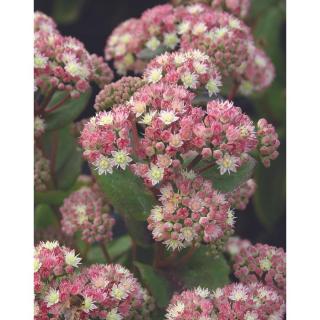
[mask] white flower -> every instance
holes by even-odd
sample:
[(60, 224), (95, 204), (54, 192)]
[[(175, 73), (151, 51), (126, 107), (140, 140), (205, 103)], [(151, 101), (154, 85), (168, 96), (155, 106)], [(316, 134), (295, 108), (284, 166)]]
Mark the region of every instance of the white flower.
[(196, 61), (194, 61), (193, 64), (193, 66), (195, 70), (198, 74), (205, 74), (207, 71), (208, 70), (207, 65), (202, 62)]
[(43, 242), (42, 241), (41, 246), (49, 250), (52, 250), (59, 246), (59, 245), (58, 241), (54, 241), (50, 242), (51, 241), (45, 241), (47, 242)]
[(132, 158), (125, 152), (120, 150), (118, 151), (112, 151), (113, 161), (114, 165), (117, 167), (121, 166), (119, 167), (124, 170), (125, 170), (127, 166), (132, 160)]
[(194, 238), (195, 235), (192, 228), (190, 227), (185, 227), (180, 230), (180, 231), (183, 237), (183, 241), (184, 240), (187, 242), (191, 242)]
[(114, 298), (118, 300), (124, 300), (128, 295), (125, 289), (119, 285), (114, 284), (111, 290), (111, 291), (110, 295)]
[(41, 118), (38, 116), (34, 118), (34, 127), (35, 131), (44, 131), (45, 129), (45, 121)]
[(218, 88), (223, 85), (219, 79), (210, 79), (207, 83), (205, 87), (208, 91), (209, 97), (210, 97), (214, 94), (215, 94), (219, 93), (220, 89)]
[(153, 164), (151, 164), (151, 169), (148, 171), (147, 176), (150, 180), (152, 184), (152, 185), (156, 185), (158, 183), (163, 179), (164, 173), (164, 169), (157, 166)]
[(198, 82), (198, 75), (194, 73), (186, 72), (181, 76), (181, 80), (185, 88), (187, 88), (196, 89)]
[(147, 74), (147, 81), (150, 83), (157, 83), (160, 79), (161, 81), (162, 75), (162, 68), (154, 68), (150, 70), (149, 70)]
[(183, 64), (186, 60), (186, 58), (184, 54), (182, 53), (176, 53), (174, 56), (174, 61), (175, 65), (179, 66)]
[(215, 290), (213, 294), (213, 296), (217, 299), (221, 297), (221, 295), (222, 297), (224, 293), (222, 289), (220, 288), (219, 288)]
[(173, 111), (168, 111), (162, 110), (159, 116), (163, 123), (167, 125), (169, 125), (179, 119), (179, 117), (177, 117)]
[(197, 60), (200, 61), (209, 61), (209, 56), (204, 53), (201, 51), (197, 49), (190, 51), (191, 58), (192, 57)]
[(206, 288), (197, 287), (195, 291), (196, 294), (203, 298), (207, 298), (210, 294), (210, 291)]
[(119, 41), (125, 44), (129, 43), (131, 41), (132, 37), (133, 36), (129, 33), (125, 33), (119, 37)]
[(189, 21), (185, 21), (183, 22), (182, 22), (178, 25), (177, 30), (178, 30), (178, 34), (183, 34), (189, 31), (190, 29), (190, 23)]
[(234, 288), (229, 297), (229, 299), (233, 300), (234, 301), (246, 301), (248, 297), (247, 292), (248, 291), (246, 287), (245, 286), (241, 284), (236, 284)]
[(109, 158), (104, 156), (100, 156), (100, 157), (96, 162), (95, 160), (94, 164), (99, 175), (105, 174), (108, 173), (112, 174), (113, 170), (113, 163), (112, 159)]
[(78, 255), (75, 254), (75, 250), (71, 250), (70, 252), (66, 252), (65, 255), (65, 263), (70, 266), (77, 268), (80, 263), (81, 259)]
[(142, 117), (144, 118), (140, 121), (138, 122), (145, 125), (150, 125), (153, 119), (157, 112), (155, 111), (147, 113)]
[(48, 294), (45, 298), (46, 299), (44, 299), (47, 304), (48, 308), (49, 307), (59, 302), (59, 291), (57, 290), (55, 290), (51, 288)]
[(240, 27), (240, 21), (238, 19), (234, 18), (232, 19), (230, 19), (229, 24), (230, 27), (234, 29), (239, 29)]
[(225, 154), (221, 159), (217, 160), (217, 164), (218, 164), (220, 170), (220, 174), (222, 175), (227, 172), (230, 174), (230, 172), (236, 172), (237, 170), (238, 162), (238, 158), (228, 155), (230, 154)]
[(123, 318), (118, 312), (117, 308), (115, 308), (111, 310), (107, 315), (106, 320), (122, 320)]
[(259, 261), (260, 268), (264, 271), (268, 271), (270, 270), (272, 266), (272, 262), (267, 258), (269, 257), (265, 257), (265, 258)]
[(131, 99), (129, 102), (130, 105), (132, 105), (132, 110), (136, 115), (136, 117), (138, 117), (146, 111), (146, 103), (142, 101), (138, 101)]
[(258, 314), (255, 312), (248, 311), (245, 315), (245, 316), (244, 320), (258, 320), (259, 318), (258, 319)]
[(204, 11), (202, 10), (204, 10), (202, 6), (198, 4), (194, 4), (194, 5), (187, 6), (187, 8), (186, 8), (189, 13), (194, 14), (200, 13)]
[(177, 37), (176, 33), (172, 32), (174, 33), (165, 33), (164, 36), (164, 44), (171, 49), (174, 49), (179, 42), (179, 38)]
[(159, 206), (155, 206), (151, 211), (150, 218), (151, 216), (151, 218), (154, 222), (158, 222), (162, 221), (164, 216), (163, 217), (163, 212), (161, 207)]
[(255, 64), (258, 66), (263, 68), (266, 67), (267, 63), (266, 59), (263, 57), (259, 55), (257, 55), (254, 60)]
[(166, 317), (168, 320), (172, 320), (179, 316), (184, 310), (185, 309), (185, 305), (181, 302), (178, 301), (177, 303), (173, 305), (168, 308), (168, 313), (167, 311)]
[(38, 258), (34, 258), (34, 272), (37, 272), (40, 268), (42, 264)]
[(254, 90), (254, 86), (253, 85), (250, 81), (246, 80), (242, 80), (240, 85), (239, 90), (242, 94), (247, 96), (251, 94), (252, 94), (253, 90)]
[(160, 43), (160, 42), (154, 35), (153, 37), (149, 39), (146, 43), (146, 47), (153, 51), (154, 51), (159, 47)]
[(214, 36), (217, 40), (218, 39), (224, 36), (228, 31), (229, 30), (225, 27), (221, 27), (223, 28), (217, 28), (214, 32)]
[(230, 208), (228, 211), (227, 221), (226, 221), (228, 225), (233, 226), (235, 222), (235, 218), (234, 213)]
[(77, 220), (80, 225), (87, 221), (88, 221), (88, 216), (86, 212), (87, 212), (87, 206), (83, 204), (79, 205), (78, 204), (75, 208), (75, 211), (77, 215)]
[(37, 52), (35, 52), (34, 59), (34, 67), (40, 69), (44, 69), (46, 66), (48, 62), (48, 57), (45, 56)]
[(167, 239), (169, 240), (164, 241), (164, 243), (167, 247), (168, 250), (173, 250), (173, 251), (177, 249), (179, 251), (186, 246), (179, 240), (171, 239)]
[(97, 307), (93, 302), (92, 298), (90, 297), (85, 297), (83, 304), (83, 307), (82, 308), (84, 312), (88, 313), (93, 310), (97, 308)]
[(113, 122), (113, 116), (111, 112), (104, 112), (100, 114), (98, 124), (99, 125), (103, 126), (104, 125), (111, 125)]
[(69, 62), (68, 62), (65, 67), (65, 69), (71, 76), (76, 77), (80, 77), (81, 79), (85, 79), (89, 76), (89, 72), (88, 68), (84, 65), (81, 64), (74, 60)]
[(201, 22), (200, 22), (195, 25), (194, 26), (192, 30), (192, 33), (195, 35), (199, 35), (205, 33), (207, 31), (207, 27), (205, 23)]
[(192, 170), (188, 170), (186, 169), (181, 172), (182, 176), (189, 180), (192, 180), (196, 178), (196, 173)]

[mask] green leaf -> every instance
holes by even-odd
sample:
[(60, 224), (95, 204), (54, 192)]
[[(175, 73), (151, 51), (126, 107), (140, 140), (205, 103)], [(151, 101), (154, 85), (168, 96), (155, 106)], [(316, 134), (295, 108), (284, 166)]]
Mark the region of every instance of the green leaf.
[(58, 130), (46, 132), (43, 139), (43, 144), (45, 153), (50, 160), (55, 156), (55, 160), (54, 181), (56, 185), (56, 188), (60, 189), (67, 190), (71, 188), (75, 182), (81, 171), (81, 167), (83, 162), (82, 157), (82, 153), (78, 146), (77, 142), (71, 131), (71, 127), (67, 126)]
[(109, 242), (108, 245), (107, 250), (108, 248), (108, 252), (112, 260), (113, 260), (122, 255), (130, 249), (132, 244), (132, 241), (129, 235), (125, 235)]
[(201, 246), (194, 254), (190, 260), (187, 265), (178, 271), (178, 275), (185, 284), (187, 288), (193, 288), (199, 286), (211, 289), (215, 289), (219, 287), (222, 287), (230, 282), (229, 276), (230, 272), (230, 268), (223, 256), (217, 257), (213, 257), (207, 254), (207, 249), (205, 246)]
[(40, 204), (36, 206), (35, 211), (34, 222), (35, 228), (44, 228), (55, 225), (56, 227), (59, 224), (56, 216), (54, 212), (50, 206), (46, 204)]
[(114, 207), (117, 212), (124, 216), (130, 217), (140, 221), (145, 221), (149, 215), (152, 208), (156, 203), (155, 197), (153, 196), (152, 192), (147, 189), (140, 178), (136, 176), (128, 169), (126, 170), (114, 170), (113, 174), (99, 175), (94, 171), (96, 178), (102, 189), (105, 193), (107, 198)]
[(89, 250), (87, 254), (87, 260), (89, 264), (96, 264), (94, 263), (102, 264), (106, 263), (106, 260), (103, 253), (101, 248), (97, 245), (92, 245)]
[[(45, 119), (46, 123), (46, 131), (49, 131), (65, 127), (68, 124), (74, 121), (80, 115), (87, 105), (91, 95), (91, 88), (86, 92), (81, 94), (79, 98), (74, 98), (67, 101), (60, 107), (56, 110), (48, 114)], [(67, 94), (65, 91), (59, 91), (55, 93), (48, 106), (48, 110), (61, 101)]]
[(75, 22), (79, 17), (84, 4), (85, 4), (85, 0), (55, 0), (53, 3), (53, 16), (55, 20), (58, 24), (70, 24)]
[(159, 46), (156, 50), (152, 50), (148, 48), (146, 48), (140, 51), (137, 56), (139, 57), (137, 58), (144, 60), (149, 61), (155, 57), (164, 53), (168, 51), (172, 51), (171, 49), (164, 45), (159, 45)]
[(70, 193), (70, 191), (52, 190), (48, 191), (40, 192), (35, 192), (34, 199), (35, 204), (45, 204), (59, 206), (63, 203), (63, 201)]
[(155, 299), (156, 303), (160, 308), (164, 308), (168, 305), (170, 298), (170, 287), (168, 282), (165, 278), (152, 268), (152, 266), (148, 265), (135, 261), (134, 264), (138, 269), (143, 283)]
[(258, 187), (254, 196), (254, 203), (255, 211), (260, 222), (264, 225), (267, 230), (272, 231), (274, 226), (282, 217), (285, 213), (286, 193), (286, 182), (285, 175), (286, 169), (285, 150), (279, 150), (280, 156), (276, 160), (271, 162), (271, 167), (266, 169), (260, 163), (257, 167), (255, 174), (255, 178)]
[[(202, 173), (202, 176), (208, 179), (212, 180), (214, 188), (224, 193), (231, 192), (251, 177), (253, 173), (253, 170), (256, 164), (256, 159), (255, 161), (251, 156), (248, 161), (239, 168), (236, 173), (229, 173), (231, 174), (226, 173), (221, 175), (217, 167), (214, 167)], [(202, 166), (204, 166), (204, 162), (201, 162)]]

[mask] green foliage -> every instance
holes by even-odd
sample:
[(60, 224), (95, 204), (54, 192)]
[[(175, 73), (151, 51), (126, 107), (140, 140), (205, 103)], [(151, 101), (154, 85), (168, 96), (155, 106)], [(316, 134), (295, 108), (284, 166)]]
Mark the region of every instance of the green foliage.
[(70, 193), (70, 191), (52, 190), (48, 190), (50, 191), (39, 192), (35, 192), (34, 199), (35, 204), (43, 204), (59, 206), (63, 203), (63, 201)]
[(138, 269), (143, 283), (153, 296), (156, 300), (156, 304), (161, 308), (165, 308), (168, 304), (170, 299), (170, 293), (169, 284), (167, 280), (150, 266), (136, 261), (135, 260), (134, 264)]
[(37, 205), (35, 209), (34, 220), (34, 224), (35, 228), (46, 228), (50, 226), (58, 226), (58, 221), (56, 216), (55, 213), (51, 207), (47, 204), (42, 203), (42, 204)]
[(208, 254), (206, 247), (202, 246), (194, 253), (192, 257), (184, 267), (178, 270), (177, 274), (183, 281), (187, 288), (193, 288), (197, 286), (201, 286), (212, 290), (225, 285), (229, 283), (229, 278), (230, 268), (223, 256), (217, 257), (213, 257)]
[(82, 161), (82, 153), (78, 146), (75, 137), (72, 135), (70, 127), (64, 127), (64, 128), (57, 130), (53, 132), (46, 132), (44, 136), (43, 143), (45, 152), (50, 161), (54, 161), (54, 180), (55, 184), (58, 189), (67, 190), (71, 188), (75, 182), (81, 171)]
[(284, 200), (286, 195), (285, 174), (285, 161), (284, 150), (280, 150), (280, 155), (278, 159), (272, 162), (271, 167), (267, 169), (259, 164), (255, 172), (255, 177), (258, 187), (254, 197), (254, 205), (256, 214), (260, 221), (270, 232), (285, 212), (285, 202)]
[(57, 23), (62, 24), (70, 24), (76, 21), (79, 17), (81, 13), (84, 3), (85, 5), (85, 0), (55, 0), (53, 3), (53, 16)]
[(140, 51), (138, 55), (137, 54), (138, 58), (139, 58), (143, 60), (149, 61), (155, 57), (164, 53), (171, 50), (166, 46), (160, 44), (156, 50), (152, 50), (148, 48), (146, 48)]
[[(45, 118), (46, 122), (46, 131), (50, 131), (62, 128), (64, 127), (73, 121), (78, 118), (87, 105), (91, 95), (91, 88), (86, 92), (81, 94), (79, 98), (73, 98), (68, 100), (60, 107), (56, 110), (49, 113)], [(68, 94), (64, 91), (57, 91), (54, 95), (49, 104), (47, 108), (48, 110), (61, 101)]]
[[(214, 168), (209, 169), (202, 174), (205, 178), (212, 180), (213, 186), (218, 190), (224, 193), (231, 192), (239, 186), (246, 181), (252, 176), (253, 172), (256, 162), (253, 158), (249, 158), (249, 160), (239, 168), (236, 173), (229, 173), (231, 174), (226, 173), (223, 175), (221, 175), (217, 167), (212, 167)], [(205, 166), (203, 161), (202, 166)]]

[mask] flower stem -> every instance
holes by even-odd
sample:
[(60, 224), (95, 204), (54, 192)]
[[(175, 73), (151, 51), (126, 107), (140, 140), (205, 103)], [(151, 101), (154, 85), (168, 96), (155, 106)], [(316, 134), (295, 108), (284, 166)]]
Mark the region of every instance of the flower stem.
[(199, 174), (200, 174), (211, 168), (215, 166), (215, 162), (214, 162), (212, 163), (211, 163), (204, 167), (199, 169), (200, 170), (195, 171)]
[(105, 246), (101, 241), (100, 243), (99, 243), (105, 258), (108, 264), (109, 263), (112, 261), (110, 256), (108, 252), (106, 247)]
[(235, 82), (228, 96), (228, 100), (233, 100), (233, 99), (236, 95), (238, 91), (239, 87), (239, 83), (237, 82)]
[(191, 170), (201, 159), (202, 157), (199, 153), (190, 163), (187, 167), (188, 170)]
[(140, 143), (139, 138), (136, 121), (133, 114), (130, 116), (130, 120), (132, 127), (132, 131), (133, 147), (134, 153), (139, 159), (139, 155)]

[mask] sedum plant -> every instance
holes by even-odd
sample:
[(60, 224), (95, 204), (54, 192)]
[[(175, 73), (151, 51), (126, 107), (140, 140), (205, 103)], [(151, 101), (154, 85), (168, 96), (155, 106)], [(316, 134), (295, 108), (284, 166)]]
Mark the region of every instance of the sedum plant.
[[(34, 267), (35, 319), (92, 320), (149, 319), (221, 319), (268, 320), (285, 319), (285, 253), (282, 249), (233, 237), (240, 212), (246, 208), (259, 185), (252, 178), (259, 161), (267, 169), (278, 156), (280, 141), (275, 127), (265, 118), (253, 119), (233, 100), (238, 95), (248, 96), (266, 89), (274, 79), (275, 71), (270, 58), (256, 43), (249, 27), (241, 20), (249, 13), (250, 1), (178, 1), (148, 9), (138, 18), (128, 20), (116, 27), (106, 41), (105, 58), (111, 60), (121, 78), (113, 82), (113, 72), (103, 58), (89, 53), (79, 40), (60, 33), (54, 20), (39, 11), (34, 14), (34, 76), (35, 80), (34, 119), (35, 168), (34, 173), (35, 201), (35, 229), (36, 237)], [(82, 113), (91, 106), (92, 118), (83, 118)], [(232, 281), (231, 270), (238, 282)], [(134, 71), (134, 77), (125, 74)]]

